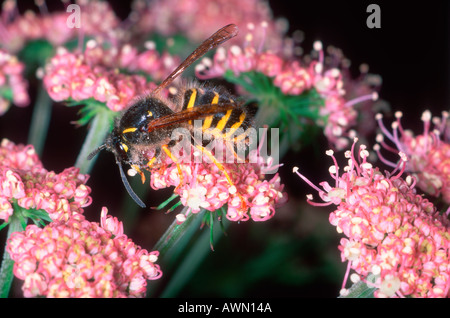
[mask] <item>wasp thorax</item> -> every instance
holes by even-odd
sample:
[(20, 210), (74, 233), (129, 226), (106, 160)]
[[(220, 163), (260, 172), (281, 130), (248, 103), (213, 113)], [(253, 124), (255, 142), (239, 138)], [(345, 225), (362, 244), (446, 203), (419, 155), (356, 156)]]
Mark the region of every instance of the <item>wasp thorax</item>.
[(119, 121), (117, 127), (118, 133), (122, 134), (122, 138), (128, 142), (139, 145), (144, 144), (148, 145), (158, 143), (167, 138), (170, 134), (173, 128), (162, 128), (155, 131), (149, 130), (151, 123), (159, 118), (161, 118), (173, 114), (173, 111), (164, 103), (160, 100), (154, 97), (146, 97), (141, 99), (140, 99), (129, 108)]

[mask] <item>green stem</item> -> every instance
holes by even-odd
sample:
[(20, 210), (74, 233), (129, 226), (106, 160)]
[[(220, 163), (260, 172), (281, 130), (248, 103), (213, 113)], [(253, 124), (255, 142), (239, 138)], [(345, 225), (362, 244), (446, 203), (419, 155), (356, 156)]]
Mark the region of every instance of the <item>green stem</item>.
[(33, 145), (37, 154), (41, 157), (44, 147), (46, 138), (51, 117), (52, 101), (47, 92), (41, 83), (38, 91), (37, 100), (35, 105), (33, 111), (29, 133), (28, 139), (28, 143)]
[[(14, 262), (11, 258), (9, 254), (6, 250), (6, 243), (5, 248), (3, 256), (3, 260), (0, 269), (0, 298), (7, 298), (9, 294), (12, 283), (13, 277), (13, 268)], [(7, 240), (11, 237), (12, 233), (22, 231), (24, 230), (24, 228), (20, 221), (20, 219), (13, 214), (10, 218), (10, 223), (8, 229)]]
[(99, 110), (96, 114), (91, 122), (89, 130), (86, 138), (84, 142), (75, 164), (75, 168), (76, 167), (80, 168), (80, 173), (85, 174), (89, 174), (95, 162), (96, 157), (92, 158), (91, 160), (87, 160), (87, 158), (90, 153), (101, 145), (102, 145), (106, 137), (110, 130), (111, 122), (111, 111), (106, 109), (104, 110)]
[[(174, 297), (185, 285), (191, 276), (198, 268), (204, 259), (211, 251), (210, 245), (211, 243), (211, 232), (205, 228), (199, 235), (199, 229), (205, 214), (206, 213), (212, 213), (208, 211), (203, 211), (196, 214), (190, 214), (184, 223), (178, 225), (175, 221), (167, 230), (157, 243), (153, 249), (160, 251), (159, 261), (170, 275), (170, 279), (162, 292), (159, 297)], [(154, 282), (148, 287), (147, 297), (156, 296), (156, 291), (162, 282)], [(223, 233), (229, 222), (226, 222), (225, 227), (216, 227), (213, 229), (216, 242)], [(183, 240), (179, 241), (182, 236)], [(187, 208), (182, 211), (185, 212)]]
[[(165, 273), (172, 279), (172, 275), (170, 274), (174, 268), (178, 266), (178, 262), (181, 257), (182, 252), (185, 251), (191, 239), (198, 231), (205, 212), (203, 211), (196, 214), (191, 213), (183, 223), (179, 224), (175, 221), (170, 225), (166, 231), (161, 237), (152, 250), (156, 250), (160, 252), (158, 263), (165, 269)], [(156, 297), (159, 289), (163, 283), (161, 280), (150, 283), (147, 290), (147, 297)], [(181, 213), (185, 213), (188, 209), (185, 207)], [(181, 241), (180, 238), (184, 238)]]
[(276, 106), (269, 102), (265, 102), (262, 107), (257, 113), (255, 117), (255, 122), (257, 127), (262, 127), (266, 125), (270, 127), (276, 127), (278, 124), (280, 120), (280, 110), (276, 108)]
[[(187, 218), (183, 223), (179, 224), (175, 221), (172, 223), (153, 248), (153, 250), (156, 250), (160, 252), (160, 257), (161, 257), (169, 253), (176, 244), (179, 239), (184, 236), (188, 230), (193, 228), (198, 229), (204, 212), (196, 213), (197, 214), (190, 213)], [(185, 207), (181, 213), (185, 213), (188, 207)]]
[[(177, 263), (176, 271), (171, 274), (171, 278), (169, 282), (165, 287), (160, 297), (163, 298), (176, 297), (192, 276), (205, 259), (213, 251), (209, 248), (211, 241), (210, 242), (211, 235), (210, 230), (204, 229), (199, 237), (195, 240), (193, 245), (190, 248), (187, 254), (180, 263)], [(215, 232), (214, 235), (217, 241), (219, 236), (223, 234), (223, 230), (217, 227), (213, 231)]]

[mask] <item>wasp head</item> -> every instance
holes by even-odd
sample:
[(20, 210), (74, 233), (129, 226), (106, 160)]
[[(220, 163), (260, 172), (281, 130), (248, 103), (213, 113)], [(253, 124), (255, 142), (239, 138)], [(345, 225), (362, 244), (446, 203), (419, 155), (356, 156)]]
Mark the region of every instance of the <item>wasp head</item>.
[(146, 206), (133, 190), (127, 179), (123, 169), (122, 162), (128, 162), (127, 147), (128, 147), (123, 141), (120, 135), (115, 128), (112, 133), (106, 138), (105, 143), (97, 148), (88, 155), (87, 159), (91, 160), (96, 154), (105, 149), (112, 152), (115, 156), (116, 162), (118, 166), (122, 181), (127, 191), (131, 197), (140, 207), (145, 208)]

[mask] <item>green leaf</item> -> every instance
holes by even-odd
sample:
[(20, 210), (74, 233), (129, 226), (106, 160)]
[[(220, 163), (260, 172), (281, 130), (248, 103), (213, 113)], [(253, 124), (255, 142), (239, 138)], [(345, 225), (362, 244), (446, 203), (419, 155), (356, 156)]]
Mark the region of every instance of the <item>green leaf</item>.
[(24, 210), (23, 214), (24, 216), (29, 218), (37, 225), (45, 226), (44, 220), (45, 221), (50, 222), (54, 221), (50, 218), (49, 213), (44, 210), (40, 209), (42, 210), (28, 209), (30, 210)]
[(224, 73), (224, 78), (229, 82), (240, 86), (250, 95), (250, 99), (258, 101), (259, 109), (255, 121), (260, 126), (267, 125), (271, 128), (280, 128), (280, 140), (284, 140), (283, 148), (288, 149), (300, 149), (300, 145), (305, 145), (311, 142), (313, 136), (309, 132), (318, 132), (316, 123), (318, 119), (326, 120), (326, 118), (320, 116), (320, 109), (324, 106), (325, 102), (319, 93), (313, 88), (305, 91), (299, 95), (287, 95), (282, 92), (280, 88), (274, 85), (273, 78), (256, 71), (243, 72), (237, 75), (229, 69)]
[(0, 96), (7, 100), (11, 102), (13, 101), (13, 96), (12, 89), (9, 87), (5, 86), (0, 88)]
[(4, 223), (0, 225), (0, 231), (4, 228), (9, 225), (10, 222), (4, 222)]
[(81, 126), (88, 124), (93, 118), (97, 116), (97, 114), (102, 113), (102, 116), (106, 116), (109, 120), (111, 127), (114, 122), (114, 118), (118, 116), (120, 112), (116, 112), (108, 108), (104, 102), (101, 102), (93, 98), (89, 98), (81, 101), (77, 101), (70, 99), (65, 103), (69, 107), (84, 106), (80, 109), (79, 113), (81, 117), (76, 123)]
[(87, 118), (82, 119), (87, 122), (93, 119), (90, 125), (89, 130), (75, 164), (75, 167), (80, 168), (80, 173), (85, 174), (89, 174), (96, 160), (96, 156), (90, 160), (87, 159), (89, 154), (103, 144), (113, 125), (114, 119), (119, 113), (111, 110), (97, 101), (90, 100), (90, 103), (85, 106), (85, 113), (88, 113)]
[(51, 44), (46, 40), (41, 39), (37, 40), (29, 41), (18, 54), (18, 58), (25, 63), (26, 67), (26, 71), (27, 77), (33, 76), (38, 68), (44, 66), (46, 62), (50, 57), (54, 55), (55, 50), (52, 44)]
[(171, 194), (173, 195), (159, 205), (159, 206), (155, 209), (160, 210), (164, 208), (171, 202), (176, 198), (179, 196), (176, 194)]
[[(14, 275), (13, 274), (13, 268), (14, 262), (11, 258), (9, 254), (6, 250), (6, 244), (5, 249), (3, 254), (3, 258), (0, 269), (0, 298), (6, 298), (8, 297)], [(16, 217), (16, 212), (10, 218), (8, 231), (7, 236), (7, 241), (14, 232), (18, 232), (23, 231), (25, 227), (24, 227), (23, 223), (20, 219)]]

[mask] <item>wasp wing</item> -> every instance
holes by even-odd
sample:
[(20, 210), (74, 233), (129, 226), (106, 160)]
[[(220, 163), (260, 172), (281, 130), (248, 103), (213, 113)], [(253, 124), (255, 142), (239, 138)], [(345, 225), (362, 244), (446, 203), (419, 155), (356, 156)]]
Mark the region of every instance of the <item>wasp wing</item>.
[(158, 95), (161, 90), (169, 85), (188, 67), (202, 56), (207, 52), (213, 49), (224, 42), (234, 37), (238, 34), (238, 28), (235, 24), (230, 24), (223, 27), (216, 32), (207, 39), (196, 49), (164, 80), (153, 92), (154, 95)]
[(191, 120), (202, 119), (212, 115), (222, 113), (228, 110), (237, 108), (241, 107), (243, 103), (230, 102), (228, 103), (205, 104), (182, 110), (183, 111), (178, 112), (152, 120), (147, 127), (147, 131), (149, 132), (165, 127), (189, 121)]

